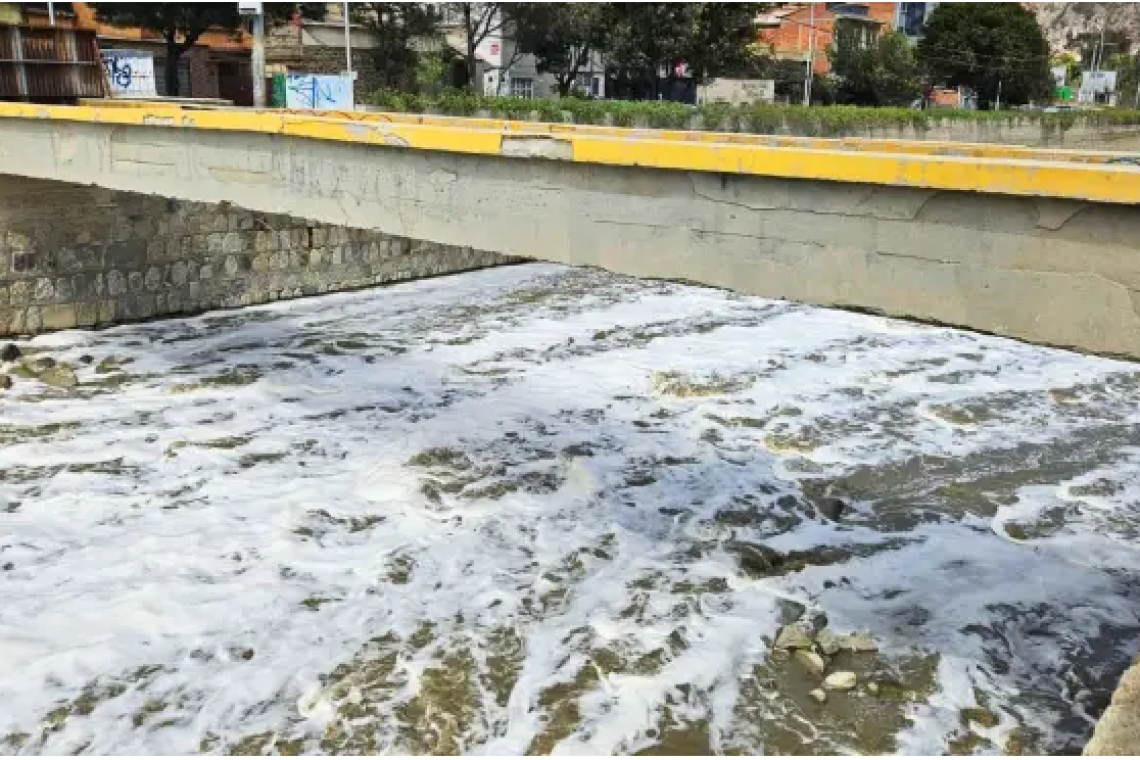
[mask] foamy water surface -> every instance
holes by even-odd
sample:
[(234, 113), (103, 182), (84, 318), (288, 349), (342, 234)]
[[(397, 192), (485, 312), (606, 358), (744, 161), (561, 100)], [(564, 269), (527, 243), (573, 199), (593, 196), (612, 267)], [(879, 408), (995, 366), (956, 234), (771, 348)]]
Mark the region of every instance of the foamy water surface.
[[(1044, 752), (1080, 748), (1140, 638), (1140, 370), (1134, 365), (957, 331), (590, 271), (527, 265), (187, 319), (35, 338), (0, 406), (0, 749), (24, 753), (560, 752)], [(813, 698), (822, 677), (772, 642), (786, 624), (813, 636), (863, 633), (874, 645), (825, 657), (827, 672), (855, 672), (857, 687)], [(78, 387), (57, 389), (35, 379), (42, 356), (76, 368)]]

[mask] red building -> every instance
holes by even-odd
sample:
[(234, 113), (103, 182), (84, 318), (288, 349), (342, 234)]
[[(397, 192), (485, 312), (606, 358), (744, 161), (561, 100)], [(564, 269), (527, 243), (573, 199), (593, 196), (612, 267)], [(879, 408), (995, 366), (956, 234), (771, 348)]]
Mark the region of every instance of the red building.
[(818, 3), (786, 3), (761, 16), (757, 21), (760, 27), (759, 42), (769, 47), (771, 55), (778, 59), (807, 61), (814, 44), (813, 71), (817, 74), (826, 74), (831, 69), (826, 50), (831, 46), (837, 24), (850, 24), (871, 38), (894, 27), (898, 3), (891, 2), (841, 3), (834, 2)]

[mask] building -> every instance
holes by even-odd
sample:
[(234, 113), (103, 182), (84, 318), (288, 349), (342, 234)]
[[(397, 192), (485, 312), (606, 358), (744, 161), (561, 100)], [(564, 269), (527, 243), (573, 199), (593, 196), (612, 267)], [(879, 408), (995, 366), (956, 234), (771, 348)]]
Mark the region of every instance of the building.
[[(247, 32), (228, 30), (209, 30), (179, 57), (179, 96), (195, 98), (224, 98), (240, 105), (252, 105), (251, 49), (253, 41)], [(100, 50), (137, 50), (153, 54), (156, 90), (158, 95), (167, 95), (165, 78), (166, 44), (159, 33), (135, 27), (108, 24), (96, 19), (94, 9), (87, 3), (53, 2), (54, 25), (61, 27), (95, 29)], [(36, 26), (47, 26), (50, 22), (47, 2), (30, 3), (0, 3), (0, 20)]]
[(774, 59), (806, 61), (811, 57), (813, 72), (822, 76), (831, 70), (826, 50), (832, 45), (837, 26), (847, 24), (870, 39), (893, 27), (898, 17), (897, 2), (840, 3), (829, 2), (825, 3), (786, 3), (759, 17), (756, 24), (760, 27), (759, 42), (767, 46)]
[[(536, 58), (530, 54), (519, 54), (511, 34), (510, 25), (496, 18), (490, 22), (491, 31), (476, 47), (475, 51), (478, 62), (476, 75), (482, 94), (521, 97), (545, 97), (558, 94), (554, 76), (537, 71)], [(606, 84), (604, 65), (600, 55), (591, 54), (587, 63), (577, 75), (574, 87), (575, 92), (597, 98), (605, 98)], [(466, 56), (467, 40), (462, 16), (454, 9), (446, 6), (439, 26), (447, 45), (460, 56)]]
[[(265, 43), (267, 74), (282, 73), (299, 73), (329, 75), (340, 74), (346, 71), (346, 32), (342, 3), (327, 3), (324, 19), (318, 21), (298, 16), (290, 23), (267, 27)], [(353, 70), (356, 78), (353, 84), (355, 102), (360, 102), (369, 94), (383, 87), (385, 82), (376, 62), (377, 40), (364, 24), (349, 22), (348, 31)]]
[(940, 3), (936, 2), (898, 2), (894, 27), (906, 36), (914, 44), (921, 37), (923, 28), (932, 11)]

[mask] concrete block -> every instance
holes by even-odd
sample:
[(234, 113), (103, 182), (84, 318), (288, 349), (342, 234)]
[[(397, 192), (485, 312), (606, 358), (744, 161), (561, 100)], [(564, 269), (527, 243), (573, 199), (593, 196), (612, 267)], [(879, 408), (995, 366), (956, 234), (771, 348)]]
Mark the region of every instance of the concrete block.
[(78, 318), (76, 306), (72, 304), (58, 304), (42, 307), (40, 316), (41, 322), (41, 329), (48, 330), (70, 329), (78, 326)]
[(144, 274), (140, 271), (132, 271), (127, 274), (127, 289), (129, 293), (136, 294), (142, 292), (144, 288)]
[(10, 303), (14, 306), (23, 306), (32, 302), (33, 297), (34, 283), (30, 280), (15, 280), (9, 286), (9, 295)]
[(98, 320), (99, 324), (110, 324), (114, 322), (119, 313), (117, 301), (112, 299), (108, 299), (98, 302)]
[(147, 255), (146, 243), (138, 240), (124, 240), (111, 243), (104, 248), (103, 257), (104, 265), (111, 268), (117, 268), (126, 270), (138, 268), (145, 266)]
[(54, 283), (54, 300), (59, 303), (65, 303), (73, 301), (75, 297), (75, 290), (72, 277), (62, 277), (56, 279)]
[(20, 335), (26, 333), (26, 310), (18, 308), (0, 311), (0, 320), (4, 320), (7, 324), (6, 331), (8, 335)]
[(255, 251), (262, 252), (267, 252), (273, 250), (277, 247), (277, 233), (269, 230), (258, 230), (253, 237), (254, 241), (253, 246)]
[(144, 287), (149, 291), (155, 291), (162, 287), (164, 278), (161, 269), (155, 266), (151, 266), (146, 271), (144, 277)]
[(132, 319), (148, 319), (156, 314), (155, 295), (148, 293), (136, 293), (128, 296), (119, 302), (122, 308), (125, 316)]
[(53, 280), (45, 277), (35, 280), (33, 294), (33, 301), (40, 303), (47, 303), (53, 301), (55, 292)]
[(42, 329), (42, 313), (40, 307), (36, 306), (30, 306), (24, 312), (24, 330), (31, 334), (39, 333)]
[(94, 327), (98, 322), (98, 307), (97, 303), (91, 302), (83, 302), (76, 305), (76, 319), (78, 327)]

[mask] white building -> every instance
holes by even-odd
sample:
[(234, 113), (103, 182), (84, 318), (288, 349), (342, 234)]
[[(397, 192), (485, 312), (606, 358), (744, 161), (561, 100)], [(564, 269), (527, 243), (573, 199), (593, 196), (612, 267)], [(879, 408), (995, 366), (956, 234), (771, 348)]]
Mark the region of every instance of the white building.
[(1117, 98), (1117, 71), (1087, 71), (1082, 74), (1077, 100), (1082, 103), (1098, 103), (1108, 105), (1115, 105)]
[[(557, 95), (557, 85), (554, 75), (538, 72), (535, 57), (530, 54), (517, 55), (517, 48), (511, 36), (509, 22), (504, 24), (496, 16), (489, 24), (491, 31), (476, 45), (477, 75), (482, 94), (521, 97), (545, 97)], [(578, 73), (574, 89), (576, 93), (601, 98), (605, 97), (605, 79), (603, 62), (598, 54), (591, 54), (589, 63)], [(466, 56), (467, 42), (464, 20), (460, 12), (445, 5), (441, 28), (449, 47), (462, 56)]]

